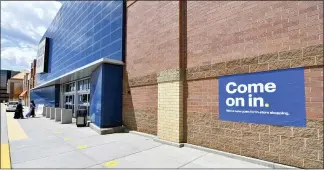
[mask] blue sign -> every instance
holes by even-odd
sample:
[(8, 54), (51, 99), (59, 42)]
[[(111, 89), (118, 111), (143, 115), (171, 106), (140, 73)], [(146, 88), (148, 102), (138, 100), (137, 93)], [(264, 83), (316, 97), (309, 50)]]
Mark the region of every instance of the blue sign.
[(297, 69), (292, 69), (272, 71), (237, 75), (225, 76), (219, 77), (219, 119), (227, 121), (242, 122), (286, 126), (306, 127), (305, 89), (304, 80), (304, 68), (295, 68)]

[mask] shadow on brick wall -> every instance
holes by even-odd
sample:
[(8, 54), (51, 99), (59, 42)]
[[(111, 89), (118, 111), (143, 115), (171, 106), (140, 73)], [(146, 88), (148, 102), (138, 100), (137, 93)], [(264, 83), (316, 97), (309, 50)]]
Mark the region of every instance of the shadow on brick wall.
[(132, 130), (137, 130), (137, 123), (136, 121), (134, 108), (132, 96), (131, 91), (129, 84), (129, 80), (127, 71), (126, 70), (124, 66), (123, 75), (123, 99), (122, 116), (123, 124), (127, 129)]

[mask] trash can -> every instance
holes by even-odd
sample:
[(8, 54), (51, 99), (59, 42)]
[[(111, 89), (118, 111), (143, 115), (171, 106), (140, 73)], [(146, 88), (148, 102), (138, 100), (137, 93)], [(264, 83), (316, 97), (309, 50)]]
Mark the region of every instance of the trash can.
[(76, 123), (77, 127), (85, 127), (86, 125), (87, 114), (87, 110), (85, 109), (78, 109), (77, 112)]

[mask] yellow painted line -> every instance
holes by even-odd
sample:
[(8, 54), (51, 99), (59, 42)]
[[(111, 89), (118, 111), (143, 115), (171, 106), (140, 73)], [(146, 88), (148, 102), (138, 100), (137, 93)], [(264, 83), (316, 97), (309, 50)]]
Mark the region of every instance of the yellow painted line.
[(10, 155), (9, 148), (9, 144), (1, 144), (1, 169), (10, 169), (11, 167)]
[(70, 138), (64, 138), (65, 141), (69, 141), (73, 139)]
[(79, 150), (88, 148), (87, 147), (87, 145), (81, 145), (76, 148)]
[(55, 132), (55, 134), (62, 134), (62, 132)]
[(116, 167), (114, 166), (118, 165), (118, 161), (114, 160), (115, 161), (110, 161), (105, 163), (104, 165), (107, 167)]
[(28, 139), (28, 137), (25, 132), (22, 128), (19, 123), (16, 119), (14, 119), (12, 114), (8, 114), (8, 112), (6, 116), (7, 120), (8, 137), (10, 141), (17, 140)]

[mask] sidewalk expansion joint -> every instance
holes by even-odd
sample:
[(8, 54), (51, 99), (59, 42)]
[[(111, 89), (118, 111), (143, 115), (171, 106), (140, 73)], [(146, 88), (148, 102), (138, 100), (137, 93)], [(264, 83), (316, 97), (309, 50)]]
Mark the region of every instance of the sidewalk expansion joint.
[(196, 158), (195, 158), (192, 160), (178, 167), (177, 169), (179, 169), (191, 163), (192, 162), (193, 162), (207, 155), (208, 154), (210, 153), (207, 152), (202, 155)]

